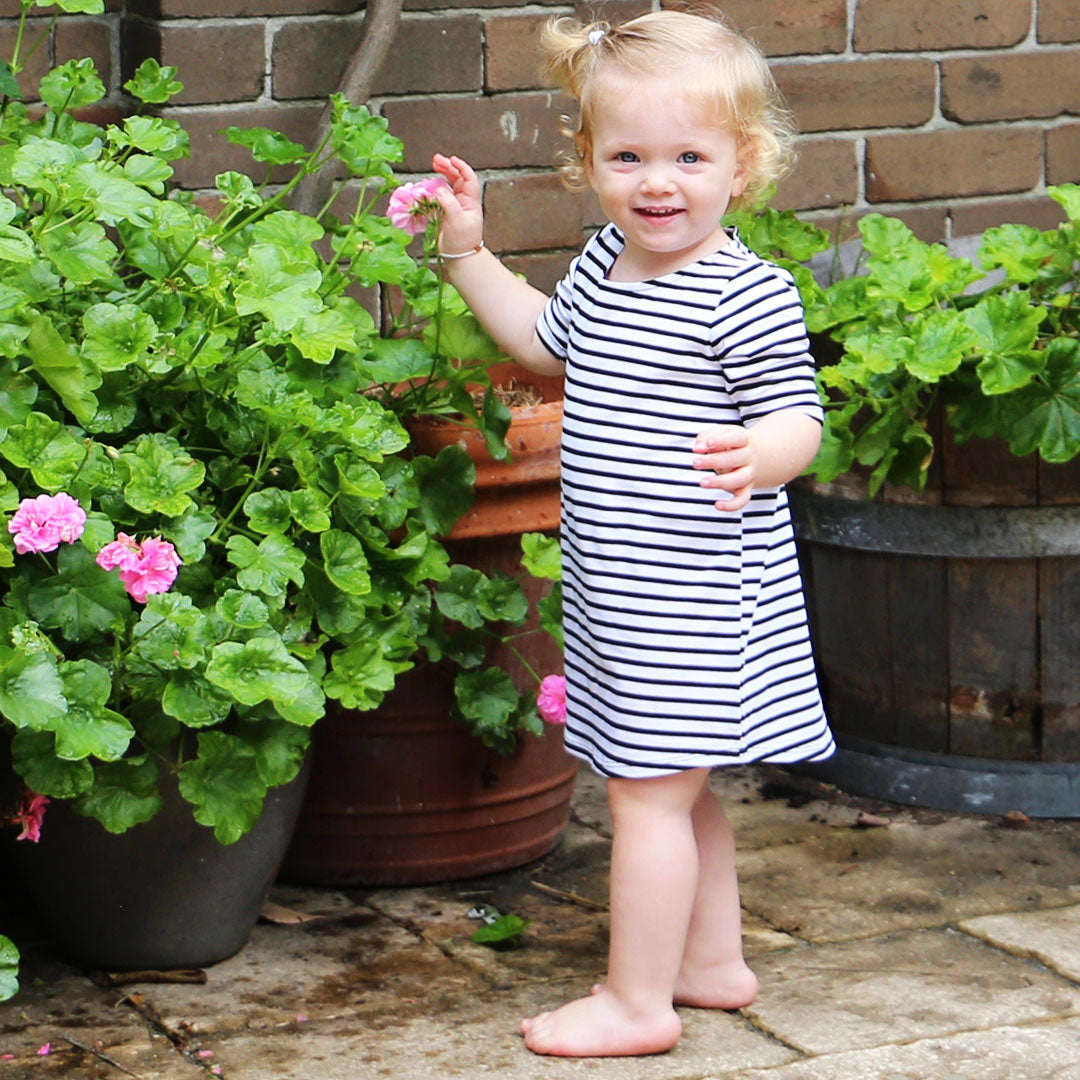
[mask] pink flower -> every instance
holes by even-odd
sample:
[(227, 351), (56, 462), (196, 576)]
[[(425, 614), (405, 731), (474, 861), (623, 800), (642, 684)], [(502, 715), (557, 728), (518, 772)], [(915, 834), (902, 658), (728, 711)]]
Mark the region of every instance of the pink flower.
[(140, 544), (126, 534), (120, 533), (117, 540), (104, 546), (96, 557), (97, 564), (106, 570), (119, 569), (119, 579), (130, 596), (139, 603), (145, 603), (148, 595), (166, 592), (175, 580), (181, 562), (173, 545), (159, 537), (148, 538)]
[(24, 788), (19, 812), (12, 818), (12, 824), (21, 824), (22, 830), (15, 840), (28, 840), (34, 843), (39, 843), (41, 830), (46, 807), (50, 801), (48, 797), (34, 793)]
[(23, 499), (8, 524), (9, 531), (14, 534), (16, 551), (20, 554), (54, 551), (62, 542), (71, 543), (78, 539), (83, 533), (87, 516), (76, 499), (62, 492), (54, 496), (43, 494), (36, 497)]
[(433, 177), (413, 183), (407, 183), (396, 189), (390, 197), (387, 212), (392, 224), (414, 236), (424, 232), (428, 223), (435, 219), (439, 211), (439, 205), (434, 197), (434, 191), (446, 185), (442, 177)]
[(537, 697), (538, 712), (543, 720), (552, 724), (563, 724), (566, 720), (566, 680), (564, 676), (558, 675), (548, 675), (542, 680)]
[(40, 1047), (36, 1052), (38, 1056), (48, 1056), (51, 1052), (51, 1044), (47, 1042)]

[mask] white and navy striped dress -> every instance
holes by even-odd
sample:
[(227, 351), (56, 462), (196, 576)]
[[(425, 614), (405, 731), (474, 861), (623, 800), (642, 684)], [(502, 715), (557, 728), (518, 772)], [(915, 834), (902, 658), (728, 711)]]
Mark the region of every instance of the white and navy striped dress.
[(750, 425), (772, 411), (791, 408), (822, 419), (798, 294), (788, 273), (758, 258), (735, 238), (720, 251), (666, 276), (639, 282), (608, 281), (607, 273), (622, 248), (622, 234), (610, 224), (589, 240), (541, 315), (537, 330), (547, 349), (567, 362), (562, 452), (565, 663), (567, 678), (566, 747), (605, 776), (650, 777), (703, 766), (820, 760), (835, 750), (816, 683), (792, 530), (784, 488), (758, 489), (743, 511), (726, 515), (715, 508), (716, 491), (699, 487), (704, 474), (692, 468), (694, 438), (706, 426), (727, 423)]

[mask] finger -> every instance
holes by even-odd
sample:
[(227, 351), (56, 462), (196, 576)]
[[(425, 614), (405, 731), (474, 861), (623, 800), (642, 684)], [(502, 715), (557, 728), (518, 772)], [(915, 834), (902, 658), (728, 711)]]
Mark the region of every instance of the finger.
[(751, 484), (742, 488), (727, 491), (728, 498), (715, 501), (714, 505), (717, 510), (726, 513), (737, 512), (747, 505), (750, 500), (752, 489)]

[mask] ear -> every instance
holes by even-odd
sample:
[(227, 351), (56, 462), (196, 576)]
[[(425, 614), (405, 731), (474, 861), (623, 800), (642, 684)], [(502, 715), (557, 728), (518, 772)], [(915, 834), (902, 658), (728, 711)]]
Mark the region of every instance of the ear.
[(750, 170), (748, 162), (740, 156), (733, 177), (730, 196), (733, 199), (740, 197), (746, 189), (750, 179)]

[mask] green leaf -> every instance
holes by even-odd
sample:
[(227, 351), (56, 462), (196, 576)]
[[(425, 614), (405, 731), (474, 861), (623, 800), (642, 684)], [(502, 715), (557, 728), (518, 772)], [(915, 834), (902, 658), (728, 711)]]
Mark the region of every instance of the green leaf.
[(157, 337), (157, 327), (152, 317), (131, 303), (99, 303), (88, 308), (83, 317), (83, 354), (104, 371), (120, 370), (144, 356), (147, 350)]
[(173, 543), (181, 560), (185, 563), (196, 563), (202, 559), (206, 550), (205, 541), (216, 531), (217, 521), (210, 512), (199, 509), (193, 505), (180, 517), (170, 519), (162, 523), (161, 529), (162, 535)]
[(335, 464), (342, 494), (365, 499), (377, 499), (386, 494), (386, 488), (378, 472), (368, 464), (344, 458), (335, 458)]
[(53, 729), (65, 716), (68, 708), (56, 658), (50, 653), (17, 651), (0, 644), (0, 714), (18, 728), (46, 731)]
[(985, 230), (979, 248), (979, 257), (983, 266), (988, 269), (1002, 267), (1010, 279), (1017, 282), (1030, 282), (1036, 280), (1044, 263), (1054, 255), (1055, 247), (1039, 230), (1033, 227), (1019, 224), (1008, 224)]
[[(0, 1002), (8, 1000), (17, 994), (19, 987), (18, 979), (19, 961), (19, 953), (13, 942), (4, 935), (0, 935)], [(3, 84), (0, 80), (0, 91), (7, 93), (3, 88)]]
[(310, 741), (310, 734), (302, 728), (290, 723), (283, 723), (271, 720), (247, 721), (238, 726), (237, 733), (255, 751), (257, 767), (261, 781), (270, 788), (291, 782), (296, 776), (303, 764)]
[(151, 758), (139, 758), (98, 765), (94, 768), (92, 785), (72, 804), (78, 813), (96, 820), (110, 833), (119, 834), (136, 825), (151, 820), (161, 808), (162, 801), (158, 788), (158, 767)]
[(184, 765), (179, 774), (179, 789), (184, 798), (195, 807), (194, 819), (201, 824), (213, 827), (216, 839), (224, 845), (233, 843), (251, 829), (261, 813), (266, 787), (260, 778), (254, 750), (243, 739), (220, 732), (206, 731), (198, 733), (198, 756)]
[(497, 359), (503, 355), (496, 343), (484, 330), (471, 312), (458, 315), (444, 313), (437, 322), (429, 323), (424, 332), (425, 341), (441, 355), (451, 357), (457, 361)]
[(0, 60), (0, 96), (21, 100), (22, 96), (21, 89), (9, 64), (5, 60)]
[(104, 0), (34, 0), (35, 6), (41, 7), (56, 6), (68, 13), (103, 14), (104, 10)]
[(244, 629), (257, 629), (269, 623), (269, 609), (260, 597), (252, 593), (229, 588), (219, 599), (216, 606), (217, 612), (231, 624)]
[(258, 637), (244, 643), (224, 642), (215, 646), (205, 672), (207, 680), (224, 690), (241, 704), (254, 705), (266, 700), (289, 703), (306, 691), (312, 678), (302, 663), (288, 652), (279, 637)]
[(259, 533), (266, 534), (285, 533), (292, 524), (292, 514), (289, 493), (280, 488), (268, 487), (254, 492), (244, 501), (243, 508), (248, 518), (248, 527)]
[(413, 461), (414, 473), (420, 486), (422, 500), (419, 511), (425, 527), (435, 536), (443, 536), (450, 532), (456, 522), (471, 506), (474, 499), (475, 466), (465, 451), (456, 445), (443, 448), (436, 459), (420, 456)]
[(938, 310), (919, 322), (913, 339), (911, 352), (905, 357), (905, 365), (910, 372), (926, 382), (934, 382), (956, 370), (975, 345), (976, 336), (959, 312), (952, 310)]
[(497, 742), (507, 734), (508, 721), (518, 706), (519, 695), (508, 674), (500, 668), (488, 668), (478, 671), (463, 671), (456, 676), (454, 689), (457, 708), (472, 732), (483, 739), (488, 746)]
[(331, 526), (328, 498), (319, 490), (311, 488), (300, 488), (289, 493), (289, 509), (293, 518), (303, 530), (314, 533), (322, 533)]
[(320, 548), (324, 561), (324, 571), (331, 582), (344, 592), (353, 595), (363, 595), (371, 591), (371, 584), (368, 560), (363, 546), (355, 536), (342, 530), (330, 529), (320, 534)]
[(469, 629), (479, 629), (485, 622), (477, 604), (477, 596), (486, 579), (480, 570), (456, 563), (452, 567), (449, 579), (440, 583), (434, 592), (434, 598), (439, 610), (448, 618)]
[(362, 642), (334, 653), (331, 662), (331, 670), (324, 679), (324, 688), (327, 696), (339, 700), (344, 708), (351, 709), (368, 710), (380, 704), (386, 692), (393, 688), (395, 681), (395, 668), (385, 657), (381, 647), (377, 642)]
[(371, 355), (365, 358), (363, 366), (366, 374), (375, 382), (393, 385), (415, 379), (426, 379), (432, 372), (435, 358), (430, 346), (415, 338), (403, 337), (399, 338), (379, 338), (374, 342)]
[(196, 490), (205, 479), (205, 467), (185, 450), (175, 438), (159, 433), (141, 436), (120, 453), (121, 461), (127, 465), (130, 477), (124, 488), (124, 497), (128, 504), (142, 513), (155, 513), (177, 518), (193, 504), (187, 493)]
[(97, 74), (92, 59), (85, 58), (78, 60), (71, 60), (55, 68), (41, 79), (38, 94), (41, 100), (55, 112), (77, 109), (97, 102), (105, 96), (106, 88)]
[(1074, 222), (1080, 221), (1080, 185), (1073, 183), (1068, 183), (1047, 188), (1048, 194), (1063, 207), (1069, 219)]
[(42, 235), (39, 239), (40, 246), (55, 268), (58, 274), (80, 285), (98, 283), (115, 283), (117, 279), (111, 263), (119, 256), (116, 247), (108, 240), (104, 227), (96, 222), (86, 221), (77, 222), (72, 218), (64, 227), (58, 227)]
[(57, 555), (58, 573), (33, 585), (28, 592), (28, 608), (41, 627), (58, 630), (67, 641), (78, 643), (89, 641), (127, 619), (131, 612), (131, 603), (116, 574), (103, 570), (96, 564), (92, 555), (80, 544), (62, 546)]
[(307, 158), (307, 150), (301, 145), (293, 142), (280, 133), (264, 127), (241, 128), (233, 126), (226, 128), (223, 132), (230, 143), (245, 147), (249, 150), (255, 160), (266, 163), (278, 165), (298, 162)]
[(90, 202), (98, 219), (108, 225), (115, 225), (125, 221), (139, 228), (151, 228), (155, 219), (156, 201), (150, 193), (131, 180), (120, 170), (110, 171), (95, 163), (82, 163), (75, 168), (74, 175), (77, 186), (82, 189), (79, 194)]
[(1000, 295), (986, 296), (964, 313), (965, 321), (975, 334), (974, 348), (980, 356), (976, 369), (985, 392), (992, 395), (1006, 393), (1027, 384), (1045, 363), (1044, 354), (1033, 350), (1038, 329), (1047, 313), (1046, 309), (1033, 305), (1025, 292), (1015, 291)]
[(163, 160), (171, 160), (187, 156), (189, 152), (189, 137), (176, 121), (160, 117), (139, 115), (125, 118), (122, 129), (112, 129), (114, 138), (119, 146), (137, 149)]
[(281, 535), (269, 535), (257, 546), (248, 538), (235, 534), (227, 541), (227, 559), (238, 568), (237, 581), (242, 588), (274, 597), (282, 596), (290, 580), (299, 586), (303, 586), (305, 580), (303, 570), (305, 558), (302, 552)]
[(303, 356), (320, 364), (329, 364), (338, 352), (349, 352), (355, 350), (357, 346), (354, 324), (339, 310), (330, 308), (314, 314), (302, 317), (290, 334), (290, 339)]
[(1023, 455), (1037, 449), (1044, 460), (1051, 463), (1065, 463), (1080, 453), (1080, 342), (1074, 339), (1061, 338), (1051, 341), (1046, 351), (1047, 359), (1043, 379), (1002, 400), (1007, 421), (1004, 432), (1013, 453)]
[(2, 226), (0, 230), (0, 259), (9, 262), (26, 264), (34, 262), (37, 257), (33, 244), (29, 236), (19, 228), (10, 226)]
[(252, 245), (246, 257), (238, 262), (239, 280), (234, 292), (237, 313), (241, 315), (262, 314), (277, 331), (286, 332), (292, 330), (304, 317), (316, 314), (324, 308), (318, 291), (322, 283), (322, 275), (308, 263), (298, 260), (287, 250), (275, 244), (259, 243)]
[(562, 580), (562, 569), (561, 548), (557, 538), (541, 533), (524, 533), (521, 538), (522, 558), (522, 566), (533, 577), (547, 579), (558, 582)]
[(55, 738), (53, 732), (24, 730), (16, 733), (11, 742), (11, 758), (14, 769), (32, 791), (54, 798), (73, 798), (87, 791), (93, 783), (94, 769), (88, 760), (68, 761), (58, 758), (55, 751)]
[(163, 712), (191, 728), (209, 727), (223, 722), (231, 714), (234, 703), (232, 698), (210, 683), (196, 671), (179, 669), (172, 672), (162, 694), (161, 705)]
[(124, 87), (131, 95), (148, 104), (162, 104), (183, 89), (183, 84), (175, 79), (177, 68), (172, 66), (162, 67), (155, 58), (147, 58), (139, 65), (131, 79), (124, 83)]
[(98, 409), (98, 402), (92, 391), (101, 385), (100, 376), (88, 371), (73, 348), (64, 341), (46, 316), (40, 315), (32, 320), (25, 347), (33, 362), (33, 368), (56, 393), (64, 405), (81, 424), (86, 425), (91, 421)]
[(150, 595), (132, 633), (132, 651), (145, 663), (162, 671), (171, 671), (178, 668), (193, 669), (200, 665), (205, 658), (208, 645), (214, 640), (215, 635), (202, 611), (196, 608), (191, 598), (179, 593), (170, 592)]
[(135, 733), (130, 723), (122, 716), (105, 707), (112, 693), (112, 679), (105, 668), (89, 660), (63, 661), (59, 667), (69, 708), (62, 721), (56, 724), (55, 753), (62, 760), (77, 761), (93, 755), (103, 761), (115, 761), (122, 757)]
[(484, 620), (509, 622), (514, 625), (520, 625), (528, 615), (528, 602), (521, 587), (518, 582), (497, 571), (491, 574), (490, 578), (482, 583), (476, 594), (476, 605)]
[(521, 918), (513, 913), (502, 915), (493, 922), (482, 927), (471, 935), (470, 941), (492, 947), (506, 946), (517, 941), (530, 924), (530, 920)]

